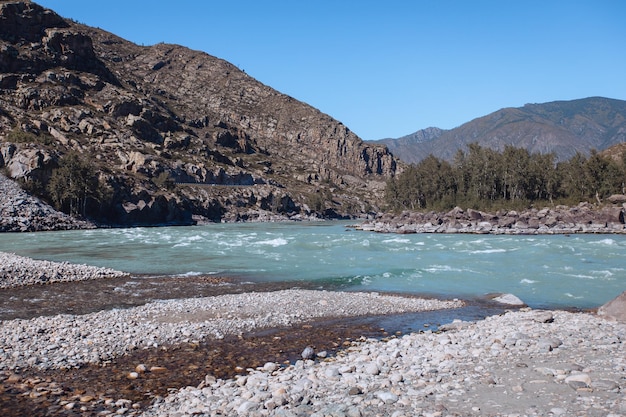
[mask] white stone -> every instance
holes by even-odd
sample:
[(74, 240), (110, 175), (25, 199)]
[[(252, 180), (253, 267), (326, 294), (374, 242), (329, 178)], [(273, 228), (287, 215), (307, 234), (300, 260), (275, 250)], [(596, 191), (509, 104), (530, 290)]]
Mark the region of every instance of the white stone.
[(520, 299), (516, 296), (512, 294), (503, 294), (494, 298), (493, 297), (493, 301), (499, 302), (499, 303), (508, 305), (521, 306), (526, 304)]

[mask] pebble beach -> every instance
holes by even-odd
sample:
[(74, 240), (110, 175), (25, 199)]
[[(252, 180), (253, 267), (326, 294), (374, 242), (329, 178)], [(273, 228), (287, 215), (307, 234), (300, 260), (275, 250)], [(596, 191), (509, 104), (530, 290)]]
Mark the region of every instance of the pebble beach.
[(186, 388), (154, 405), (144, 416), (234, 415), (261, 416), (472, 416), (618, 416), (626, 414), (626, 326), (583, 314), (528, 310), (492, 317), (477, 323), (454, 322), (441, 333), (417, 333), (384, 341), (371, 340), (348, 349), (336, 357), (321, 361), (303, 360), (282, 370), (271, 362), (247, 375), (226, 381), (208, 377), (202, 386)]
[(0, 252), (0, 288), (11, 288), (29, 285), (34, 285), (61, 282), (67, 282), (88, 280), (120, 277), (129, 275), (123, 272), (114, 270), (109, 268), (97, 267), (86, 265), (73, 264), (66, 262), (54, 262), (43, 260), (37, 260), (8, 253)]
[[(346, 344), (335, 356), (301, 346), (302, 358), (289, 364), (270, 361), (231, 378), (217, 378), (209, 372), (201, 381), (190, 380), (187, 386), (153, 398), (147, 407), (111, 392), (67, 395), (50, 406), (55, 415), (235, 416), (462, 416), (469, 415), (518, 416), (573, 415), (626, 416), (626, 324), (592, 314), (522, 308), (476, 322), (455, 321), (441, 326), (437, 332), (429, 330), (382, 338), (363, 338)], [(9, 388), (19, 390), (21, 395), (41, 402), (59, 388), (53, 373), (88, 366), (105, 367), (116, 358), (144, 350), (221, 341), (230, 337), (238, 338), (261, 329), (302, 326), (320, 319), (393, 314), (461, 307), (462, 300), (435, 300), (379, 294), (292, 289), (279, 291), (221, 295), (213, 297), (158, 301), (131, 308), (100, 311), (81, 315), (70, 314), (0, 321), (0, 377), (6, 398)], [(40, 276), (59, 276), (66, 280), (114, 277), (121, 272), (81, 265), (37, 261), (2, 253), (3, 286), (27, 285), (52, 282)], [(164, 370), (138, 363), (124, 375), (129, 381), (149, 378)], [(23, 374), (40, 375), (49, 376), (23, 378)]]

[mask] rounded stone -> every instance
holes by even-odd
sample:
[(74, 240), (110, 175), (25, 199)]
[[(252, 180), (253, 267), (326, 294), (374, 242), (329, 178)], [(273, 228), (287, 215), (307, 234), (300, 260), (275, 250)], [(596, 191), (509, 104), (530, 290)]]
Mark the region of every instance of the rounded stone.
[(370, 375), (377, 375), (380, 373), (380, 369), (376, 363), (368, 363), (365, 368), (365, 372)]
[(304, 360), (310, 360), (314, 358), (315, 356), (315, 352), (313, 348), (309, 346), (308, 346), (302, 351), (301, 356)]

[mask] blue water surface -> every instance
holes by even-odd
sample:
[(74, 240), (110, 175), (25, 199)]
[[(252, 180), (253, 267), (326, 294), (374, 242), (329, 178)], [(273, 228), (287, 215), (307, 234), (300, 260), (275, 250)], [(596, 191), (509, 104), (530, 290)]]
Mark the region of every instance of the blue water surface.
[(253, 281), (289, 281), (300, 280), (338, 283), (350, 290), (390, 291), (462, 298), (480, 297), (488, 293), (514, 293), (532, 307), (560, 308), (565, 307), (591, 308), (599, 306), (626, 290), (626, 235), (571, 235), (521, 236), (416, 234), (410, 235), (380, 234), (352, 230), (345, 222), (313, 222), (309, 223), (270, 223), (214, 224), (200, 226), (116, 229), (8, 234), (0, 234), (0, 250), (35, 258), (111, 267), (135, 274), (166, 275), (192, 275), (207, 274), (231, 276)]

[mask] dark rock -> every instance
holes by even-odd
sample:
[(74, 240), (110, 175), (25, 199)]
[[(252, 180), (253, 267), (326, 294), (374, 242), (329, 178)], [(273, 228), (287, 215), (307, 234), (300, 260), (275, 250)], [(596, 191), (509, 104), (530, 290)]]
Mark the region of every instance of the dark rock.
[(587, 204), (580, 204), (576, 207), (558, 206), (552, 209), (502, 212), (494, 214), (479, 212), (471, 209), (466, 212), (458, 208), (446, 213), (416, 213), (404, 212), (399, 215), (386, 214), (380, 215), (375, 219), (366, 221), (360, 228), (371, 231), (403, 233), (433, 233), (437, 232), (450, 233), (528, 234), (538, 234), (607, 233), (626, 233), (626, 228), (623, 223), (624, 209), (611, 206), (597, 208)]

